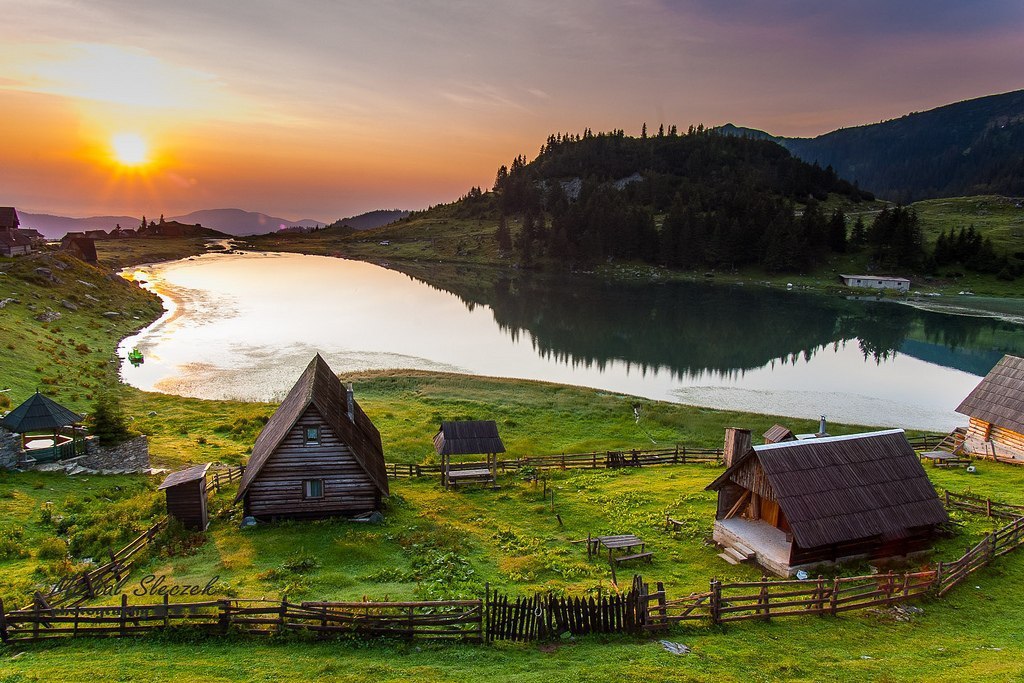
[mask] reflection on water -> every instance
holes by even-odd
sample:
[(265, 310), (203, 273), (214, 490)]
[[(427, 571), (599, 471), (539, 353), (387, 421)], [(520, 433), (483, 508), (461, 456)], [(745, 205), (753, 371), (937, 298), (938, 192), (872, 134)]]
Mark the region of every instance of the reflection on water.
[(1006, 351), (1020, 351), (1024, 344), (1021, 327), (990, 319), (952, 316), (884, 303), (864, 302), (760, 288), (727, 287), (685, 282), (627, 285), (584, 276), (545, 276), (432, 265), (402, 265), (404, 274), (365, 263), (311, 256), (249, 254), (215, 255), (154, 267), (141, 276), (177, 302), (178, 310), (123, 344), (124, 350), (136, 345), (146, 354), (145, 366), (122, 368), (127, 382), (145, 388), (210, 398), (278, 399), (316, 349), (340, 372), (377, 368), (413, 368), (550, 380), (693, 404), (811, 417), (825, 412), (832, 420), (947, 430), (963, 420), (951, 410)]

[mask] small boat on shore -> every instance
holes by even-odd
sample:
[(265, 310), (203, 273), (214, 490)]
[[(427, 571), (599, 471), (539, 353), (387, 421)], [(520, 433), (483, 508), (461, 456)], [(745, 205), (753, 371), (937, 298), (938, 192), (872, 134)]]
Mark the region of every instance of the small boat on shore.
[(128, 359), (132, 364), (136, 366), (144, 363), (144, 355), (137, 348), (133, 348), (128, 354)]

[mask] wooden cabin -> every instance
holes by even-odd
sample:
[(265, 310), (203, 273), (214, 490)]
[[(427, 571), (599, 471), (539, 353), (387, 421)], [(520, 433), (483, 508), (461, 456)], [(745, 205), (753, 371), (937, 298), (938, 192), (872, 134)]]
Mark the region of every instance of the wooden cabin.
[(261, 519), (348, 516), (378, 510), (383, 496), (389, 492), (380, 433), (354, 399), (351, 385), (345, 388), (321, 356), (317, 353), (258, 436), (240, 484), (236, 501), (244, 501), (245, 514)]
[(12, 207), (0, 207), (0, 256), (17, 256), (31, 253), (33, 244), (31, 239), (19, 230), (20, 221), (16, 209)]
[(859, 559), (879, 560), (926, 551), (931, 547), (938, 525), (948, 521), (947, 513), (902, 430), (893, 430), (750, 446), (749, 432), (729, 430), (725, 451), (728, 469), (706, 488), (719, 493), (713, 539), (725, 548), (724, 559), (734, 562), (752, 559), (774, 573), (784, 577), (815, 565)]
[(87, 263), (96, 264), (98, 259), (95, 242), (92, 238), (84, 237), (71, 237), (72, 233), (68, 233), (63, 239), (61, 245), (61, 250)]
[[(463, 483), (480, 483), (494, 485), (496, 481), (497, 467), (497, 453), (505, 453), (505, 448), (500, 438), (495, 420), (475, 420), (473, 421), (446, 421), (442, 423), (433, 440), (436, 453), (442, 457), (442, 487), (447, 488)], [(451, 463), (452, 455), (482, 455), (486, 457), (486, 463), (482, 468), (480, 463), (474, 463), (463, 466)]]
[(168, 515), (180, 521), (185, 528), (201, 531), (207, 530), (208, 522), (206, 474), (211, 463), (198, 465), (170, 474), (157, 489), (166, 491), (166, 503)]
[(969, 427), (960, 451), (973, 455), (1024, 464), (1024, 358), (1006, 354), (957, 408), (957, 412), (969, 417)]

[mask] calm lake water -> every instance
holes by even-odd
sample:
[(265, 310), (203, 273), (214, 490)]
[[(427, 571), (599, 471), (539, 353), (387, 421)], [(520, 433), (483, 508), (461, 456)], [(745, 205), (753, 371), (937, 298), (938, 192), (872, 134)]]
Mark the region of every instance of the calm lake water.
[(163, 295), (170, 312), (121, 346), (121, 357), (135, 345), (146, 355), (142, 367), (122, 366), (124, 380), (139, 388), (210, 399), (280, 400), (317, 350), (338, 373), (368, 369), (409, 368), (544, 380), (690, 404), (810, 418), (825, 414), (833, 421), (944, 430), (966, 422), (952, 410), (1004, 353), (1024, 350), (1024, 327), (1007, 322), (924, 311), (896, 304), (860, 301), (773, 289), (684, 282), (626, 285), (587, 276), (541, 276), (428, 264), (400, 266), (405, 272), (356, 261), (287, 254), (212, 254), (138, 269), (132, 275)]

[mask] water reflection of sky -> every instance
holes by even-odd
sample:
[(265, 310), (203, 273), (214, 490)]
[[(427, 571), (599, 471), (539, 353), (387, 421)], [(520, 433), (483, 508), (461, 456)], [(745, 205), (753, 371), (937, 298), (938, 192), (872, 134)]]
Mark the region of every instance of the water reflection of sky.
[(819, 349), (809, 359), (777, 360), (761, 368), (728, 375), (704, 373), (682, 376), (667, 369), (645, 370), (621, 360), (611, 360), (599, 368), (538, 353), (529, 334), (513, 336), (500, 328), (488, 306), (467, 307), (458, 297), (395, 272), (365, 263), (312, 256), (250, 254), (214, 255), (147, 268), (137, 275), (177, 302), (173, 312), (122, 345), (122, 352), (136, 345), (147, 356), (144, 366), (123, 368), (124, 380), (137, 387), (205, 398), (279, 400), (315, 351), (321, 352), (337, 372), (384, 368), (412, 368), (553, 381), (705, 406), (814, 418), (823, 413), (836, 421), (945, 430), (965, 421), (952, 410), (979, 380), (976, 376), (900, 354), (883, 361), (865, 360), (856, 340)]

